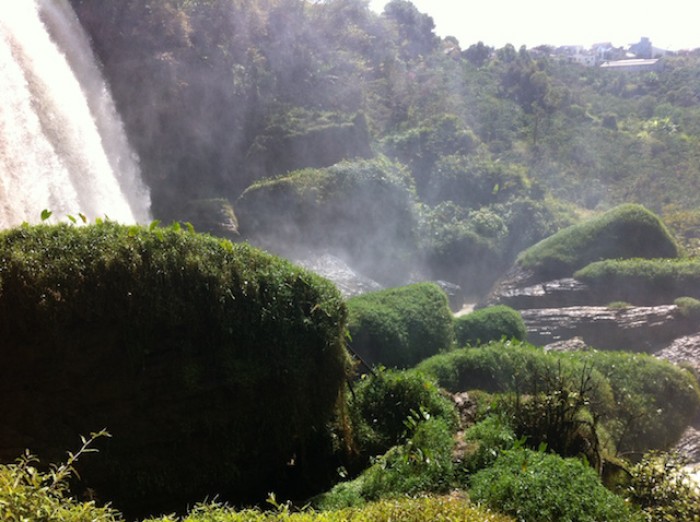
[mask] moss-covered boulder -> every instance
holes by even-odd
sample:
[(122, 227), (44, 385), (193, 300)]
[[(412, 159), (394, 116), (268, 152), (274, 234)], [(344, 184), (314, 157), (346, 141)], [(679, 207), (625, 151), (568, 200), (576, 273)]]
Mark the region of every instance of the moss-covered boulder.
[(628, 204), (614, 208), (600, 216), (562, 230), (526, 250), (518, 257), (517, 264), (524, 269), (534, 272), (537, 280), (541, 281), (572, 276), (575, 271), (593, 262), (606, 259), (655, 258), (673, 258), (679, 255), (678, 247), (665, 226), (657, 216), (640, 205)]
[(244, 192), (234, 205), (239, 221), (239, 231), (243, 236), (278, 252), (290, 255), (312, 249), (331, 251), (364, 275), (394, 285), (403, 282), (416, 250), (414, 203), (415, 193), (410, 176), (402, 167), (384, 160), (345, 162), (323, 169), (305, 169), (284, 176), (255, 183)]
[(426, 358), (452, 346), (454, 336), (452, 318), (446, 295), (438, 285), (433, 283), (419, 283), (411, 285), (369, 293), (349, 299), (347, 303), (349, 314), (349, 327), (352, 349), (369, 364), (380, 364), (390, 367), (408, 368)]
[(460, 346), (484, 344), (504, 338), (521, 340), (525, 340), (527, 333), (525, 324), (519, 312), (507, 306), (499, 305), (477, 310), (468, 314), (455, 318), (454, 328), (457, 345)]
[(315, 471), (304, 467), (310, 439), (323, 431), (336, 410), (349, 365), (345, 348), (346, 308), (336, 288), (329, 282), (251, 247), (180, 230), (121, 226), (110, 222), (87, 226), (24, 226), (0, 233), (0, 419), (0, 460), (13, 461), (27, 446), (45, 462), (62, 461), (66, 450), (77, 446), (78, 436), (106, 427), (114, 437), (100, 445), (100, 453), (80, 460), (81, 488), (93, 487), (99, 497), (130, 513), (171, 511), (215, 495), (234, 501), (256, 501), (294, 474)]

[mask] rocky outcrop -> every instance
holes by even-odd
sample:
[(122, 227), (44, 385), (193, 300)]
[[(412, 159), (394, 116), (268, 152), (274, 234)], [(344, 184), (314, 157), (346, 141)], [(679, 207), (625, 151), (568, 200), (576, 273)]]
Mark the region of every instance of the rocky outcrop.
[(601, 306), (583, 306), (559, 308), (531, 309), (520, 310), (528, 332), (528, 341), (539, 346), (579, 337), (588, 345), (601, 349), (612, 349), (651, 353), (667, 346), (677, 338), (697, 331), (698, 325), (681, 314), (675, 304), (652, 307), (637, 307), (613, 308)]

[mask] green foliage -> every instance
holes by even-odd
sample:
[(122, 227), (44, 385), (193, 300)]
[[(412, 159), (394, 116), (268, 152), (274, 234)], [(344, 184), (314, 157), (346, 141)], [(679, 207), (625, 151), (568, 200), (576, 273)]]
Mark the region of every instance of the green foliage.
[(599, 481), (595, 471), (576, 459), (564, 459), (558, 456), (525, 449), (515, 449), (503, 452), (496, 460), (492, 467), (482, 470), (473, 475), (470, 484), (470, 498), (490, 508), (529, 522), (561, 522), (632, 521), (632, 514), (622, 498), (607, 490)]
[(391, 367), (410, 367), (422, 360), (438, 352), (452, 347), (454, 337), (452, 316), (445, 293), (434, 283), (419, 283), (411, 285), (374, 292), (351, 298), (347, 302), (352, 349), (366, 361), (373, 364), (380, 364)]
[(683, 467), (684, 463), (677, 454), (652, 452), (645, 455), (641, 461), (630, 470), (630, 481), (625, 494), (629, 501), (641, 508), (644, 515), (644, 519), (651, 522), (659, 520), (674, 522), (693, 521), (700, 520), (700, 489), (695, 481)]
[(85, 454), (94, 451), (90, 446), (96, 438), (109, 435), (104, 431), (94, 434), (88, 439), (82, 438), (82, 447), (74, 454), (69, 452), (67, 461), (59, 465), (52, 464), (47, 471), (40, 471), (39, 466), (39, 459), (27, 451), (13, 464), (0, 464), (0, 517), (3, 521), (12, 522), (30, 521), (35, 522), (117, 522), (122, 520), (120, 513), (108, 506), (98, 507), (94, 501), (79, 501), (69, 495), (69, 481), (77, 475), (75, 468), (76, 461)]
[(458, 346), (486, 344), (492, 341), (500, 340), (502, 337), (524, 341), (527, 333), (523, 319), (517, 311), (506, 306), (499, 305), (478, 310), (466, 315), (456, 318), (454, 327), (456, 340)]
[(674, 300), (674, 304), (677, 306), (680, 313), (683, 317), (687, 318), (696, 319), (700, 318), (700, 300), (690, 297), (680, 297)]
[(531, 345), (517, 341), (498, 341), (481, 347), (461, 349), (429, 358), (417, 366), (418, 370), (436, 378), (439, 385), (452, 392), (478, 389), (493, 393), (536, 394), (544, 390), (543, 378), (548, 375), (560, 375), (568, 389), (578, 391), (582, 376), (590, 376), (591, 395), (588, 399), (591, 408), (602, 413), (610, 410), (614, 405), (610, 385), (603, 376), (587, 363), (566, 357), (560, 358)]
[[(178, 507), (217, 491), (222, 495), (256, 497), (280, 476), (286, 462), (332, 419), (350, 365), (345, 348), (346, 306), (332, 283), (251, 247), (180, 230), (121, 226), (107, 221), (92, 226), (24, 226), (0, 233), (0, 333), (3, 339), (0, 378), (6, 392), (16, 398), (0, 405), (3, 422), (21, 427), (15, 435), (4, 433), (6, 447), (18, 447), (27, 436), (35, 440), (33, 450), (50, 460), (60, 453), (73, 435), (96, 425), (107, 425), (114, 436), (108, 448), (80, 470), (84, 480), (121, 509), (140, 510), (147, 506)], [(12, 392), (25, 389), (25, 382), (35, 382), (30, 391)]]
[(315, 500), (315, 505), (322, 509), (339, 509), (347, 506), (360, 505), (368, 501), (411, 495), (430, 493), (446, 493), (452, 484), (454, 469), (452, 459), (452, 451), (454, 444), (452, 431), (446, 422), (441, 419), (418, 416), (408, 418), (409, 438), (404, 444), (396, 446), (380, 457), (358, 477), (349, 483), (341, 483)]
[(594, 262), (575, 272), (574, 277), (586, 283), (595, 289), (599, 289), (610, 295), (639, 304), (651, 304), (668, 303), (681, 296), (700, 297), (700, 260), (691, 259), (631, 259), (609, 260)]
[(589, 351), (569, 354), (565, 356), (585, 362), (604, 375), (608, 381), (614, 395), (615, 407), (605, 424), (618, 451), (623, 454), (646, 451), (650, 449), (667, 449), (675, 443), (700, 409), (700, 391), (696, 380), (689, 372), (670, 363), (645, 354), (632, 354), (623, 352)]
[(528, 249), (519, 256), (518, 261), (522, 267), (532, 270), (541, 278), (570, 277), (575, 271), (593, 262), (606, 259), (631, 258), (672, 258), (678, 256), (678, 248), (659, 218), (641, 206), (628, 204), (616, 208), (600, 216), (563, 230)]
[(399, 522), (419, 522), (426, 521), (447, 522), (457, 520), (464, 522), (513, 522), (511, 518), (476, 506), (462, 498), (454, 496), (423, 496), (416, 498), (397, 498), (368, 503), (361, 506), (327, 511), (315, 511), (309, 508), (299, 512), (279, 511), (265, 512), (253, 509), (239, 511), (229, 508), (216, 505), (199, 505), (182, 519), (171, 516), (148, 520), (144, 522), (358, 522), (394, 521)]
[(463, 463), (467, 471), (471, 473), (491, 466), (502, 451), (511, 449), (516, 443), (516, 436), (509, 422), (508, 423), (503, 415), (491, 414), (467, 429), (464, 434), (464, 439), (468, 446)]
[(443, 419), (449, 426), (456, 427), (457, 420), (454, 405), (442, 392), (433, 380), (413, 370), (397, 371), (378, 368), (371, 374), (364, 375), (353, 387), (353, 396), (350, 402), (349, 409), (357, 444), (361, 452), (367, 455), (376, 455), (384, 452), (394, 445), (402, 443), (406, 440), (407, 434), (406, 419), (416, 414)]

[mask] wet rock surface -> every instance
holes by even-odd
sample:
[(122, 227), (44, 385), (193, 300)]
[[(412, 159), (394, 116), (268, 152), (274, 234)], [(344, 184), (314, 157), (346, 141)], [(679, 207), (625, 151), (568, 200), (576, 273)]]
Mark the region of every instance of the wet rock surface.
[(588, 345), (601, 349), (624, 350), (652, 353), (666, 347), (679, 337), (693, 333), (698, 330), (698, 325), (684, 317), (675, 305), (662, 305), (664, 306), (613, 308), (602, 306), (582, 306), (558, 308), (526, 309), (520, 311), (528, 331), (528, 342), (542, 346), (579, 337)]

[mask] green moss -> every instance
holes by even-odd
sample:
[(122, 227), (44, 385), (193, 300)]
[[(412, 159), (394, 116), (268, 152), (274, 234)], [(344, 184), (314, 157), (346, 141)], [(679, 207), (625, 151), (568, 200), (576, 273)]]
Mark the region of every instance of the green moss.
[[(213, 493), (245, 499), (265, 494), (292, 455), (332, 418), (349, 366), (344, 344), (347, 308), (332, 283), (251, 247), (179, 230), (120, 226), (110, 222), (88, 226), (25, 226), (0, 233), (0, 324), (3, 390), (16, 398), (0, 406), (3, 421), (17, 429), (16, 439), (2, 440), (5, 447), (21, 447), (31, 438), (34, 442), (31, 449), (46, 459), (58, 459), (76, 435), (106, 426), (114, 436), (107, 448), (91, 461), (82, 478), (121, 509), (138, 510), (150, 506), (170, 510)], [(20, 392), (31, 381), (32, 391)]]
[(641, 206), (628, 204), (616, 208), (600, 216), (563, 230), (527, 249), (518, 258), (519, 265), (533, 271), (541, 278), (570, 277), (575, 271), (593, 262), (608, 259), (631, 258), (673, 258), (679, 255), (678, 248), (668, 231), (658, 217)]
[(700, 297), (700, 262), (696, 259), (636, 259), (605, 260), (592, 263), (575, 272), (574, 277), (584, 282), (593, 288), (603, 291), (610, 295), (641, 304), (671, 303), (675, 298), (683, 296)]
[(505, 337), (510, 339), (525, 340), (527, 332), (523, 319), (517, 311), (509, 307), (500, 305), (481, 309), (455, 319), (455, 335), (458, 346), (485, 344)]
[(369, 363), (402, 368), (410, 367), (441, 350), (450, 349), (453, 343), (453, 321), (446, 294), (434, 283), (419, 283), (411, 285), (369, 293), (349, 299), (347, 303), (349, 314), (349, 327), (352, 349)]

